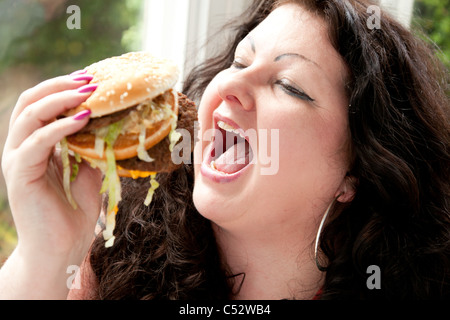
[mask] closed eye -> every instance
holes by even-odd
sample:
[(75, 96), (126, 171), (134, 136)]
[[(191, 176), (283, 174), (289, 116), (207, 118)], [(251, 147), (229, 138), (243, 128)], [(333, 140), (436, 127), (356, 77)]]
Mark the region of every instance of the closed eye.
[(289, 84), (286, 80), (282, 79), (283, 80), (276, 80), (275, 84), (280, 86), (283, 91), (287, 94), (296, 98), (311, 102), (312, 102), (316, 101), (309, 96), (303, 91)]
[[(310, 102), (314, 102), (315, 100), (313, 99), (303, 91), (291, 85), (290, 85), (288, 81), (284, 79), (276, 80), (275, 84), (280, 86), (283, 91), (287, 94), (293, 97), (297, 98)], [(231, 67), (240, 70), (247, 68), (247, 66), (235, 59), (232, 63)]]
[(238, 69), (245, 69), (246, 67), (245, 65), (236, 60), (235, 59), (232, 63), (231, 67)]

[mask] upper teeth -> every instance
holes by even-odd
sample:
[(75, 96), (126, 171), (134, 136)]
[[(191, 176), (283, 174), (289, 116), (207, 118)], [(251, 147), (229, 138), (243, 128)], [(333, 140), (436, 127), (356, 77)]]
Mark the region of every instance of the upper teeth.
[(222, 129), (228, 132), (230, 132), (239, 135), (243, 138), (244, 138), (239, 129), (237, 129), (226, 123), (222, 121), (218, 121), (217, 125)]

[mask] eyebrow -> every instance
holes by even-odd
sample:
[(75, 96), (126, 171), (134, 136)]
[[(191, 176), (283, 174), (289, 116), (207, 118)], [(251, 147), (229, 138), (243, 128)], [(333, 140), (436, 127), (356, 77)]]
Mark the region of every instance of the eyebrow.
[(300, 58), (301, 59), (305, 61), (313, 64), (319, 68), (322, 68), (317, 63), (311, 60), (303, 55), (295, 53), (287, 53), (279, 56), (274, 59), (274, 62), (277, 62), (285, 58), (292, 57)]
[[(308, 58), (303, 55), (295, 53), (286, 53), (279, 56), (274, 59), (274, 62), (277, 62), (285, 58), (292, 57), (296, 57), (301, 59), (305, 61), (313, 64), (319, 68), (321, 69), (320, 65)], [(251, 47), (252, 52), (255, 53), (256, 53), (256, 46), (254, 40), (251, 36), (247, 36), (245, 39), (248, 41)]]

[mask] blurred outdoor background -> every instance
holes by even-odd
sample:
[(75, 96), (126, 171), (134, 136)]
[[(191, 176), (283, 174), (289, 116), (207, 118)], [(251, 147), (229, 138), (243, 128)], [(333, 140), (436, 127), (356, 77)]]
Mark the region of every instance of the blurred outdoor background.
[[(149, 0), (78, 0), (74, 1), (62, 0), (0, 0), (0, 157), (7, 132), (10, 114), (21, 92), (48, 78), (73, 72), (101, 59), (137, 50), (146, 50), (145, 40), (152, 31), (156, 36), (164, 31), (149, 27)], [(429, 41), (438, 45), (442, 50), (435, 53), (450, 67), (450, 0), (415, 0), (411, 27), (415, 32), (424, 31)], [(2, 173), (0, 171), (0, 267), (16, 245), (16, 235), (12, 218), (8, 206), (6, 189)], [(214, 2), (216, 13), (226, 9), (233, 14), (243, 9), (244, 0), (229, 1), (221, 0), (190, 0), (189, 13), (195, 15), (207, 5), (210, 11)], [(81, 10), (81, 29), (69, 29), (66, 22), (73, 12), (67, 13), (67, 8), (75, 3)], [(166, 9), (175, 12), (174, 8), (168, 8), (166, 0), (153, 0), (153, 7), (166, 2)], [(209, 14), (209, 19), (217, 23), (225, 18)], [(191, 29), (196, 27), (190, 22)], [(189, 55), (182, 56), (187, 60)], [(181, 34), (183, 30), (175, 30)], [(200, 40), (207, 40), (202, 36)], [(228, 7), (223, 7), (226, 2)]]
[[(10, 114), (21, 92), (48, 78), (71, 73), (101, 59), (140, 49), (139, 29), (141, 25), (141, 0), (110, 0), (106, 1), (90, 0), (67, 1), (63, 0), (0, 0), (0, 84), (0, 155), (1, 155), (8, 128)], [(8, 205), (5, 185), (2, 173), (0, 173), (0, 266), (16, 244), (16, 235)], [(68, 29), (66, 22), (70, 15), (66, 11), (70, 4), (75, 4), (81, 8), (81, 29)]]

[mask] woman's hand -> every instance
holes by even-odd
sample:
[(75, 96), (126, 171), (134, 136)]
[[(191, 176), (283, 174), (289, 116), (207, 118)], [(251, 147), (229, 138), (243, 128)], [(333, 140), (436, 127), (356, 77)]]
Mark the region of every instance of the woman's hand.
[[(88, 84), (92, 77), (81, 73), (75, 75), (60, 77), (46, 81), (24, 92), (20, 97), (12, 113), (8, 135), (3, 152), (2, 167), (8, 190), (8, 196), (18, 235), (18, 246), (13, 254), (15, 262), (28, 270), (34, 267), (37, 272), (35, 276), (45, 277), (51, 277), (48, 272), (63, 272), (70, 265), (80, 265), (90, 246), (101, 207), (101, 196), (99, 192), (101, 185), (101, 173), (93, 169), (87, 163), (81, 162), (77, 178), (71, 185), (71, 192), (79, 207), (75, 211), (66, 196), (63, 185), (63, 171), (61, 159), (55, 145), (65, 137), (78, 131), (86, 125), (89, 120), (89, 111), (74, 116), (56, 120), (57, 116), (85, 101), (97, 87)], [(68, 287), (61, 277), (62, 283), (55, 284), (64, 287)], [(0, 292), (5, 278), (0, 277)], [(67, 278), (69, 274), (58, 275)]]

